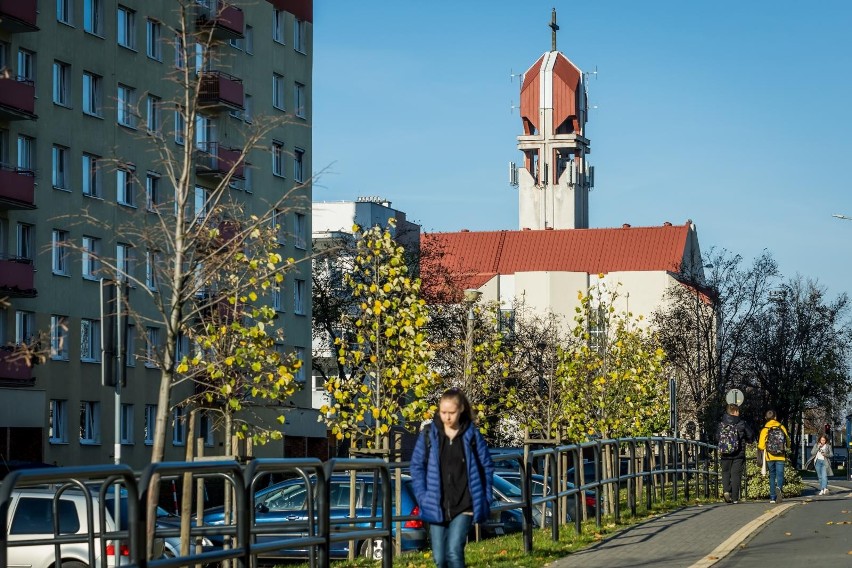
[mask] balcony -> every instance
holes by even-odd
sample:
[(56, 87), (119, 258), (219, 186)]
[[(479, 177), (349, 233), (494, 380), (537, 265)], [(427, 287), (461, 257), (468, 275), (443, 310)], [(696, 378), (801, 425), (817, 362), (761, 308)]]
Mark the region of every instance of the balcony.
[(0, 258), (0, 297), (8, 297), (31, 298), (36, 297), (37, 293), (34, 287), (34, 275), (35, 271), (32, 260), (18, 257), (12, 257), (4, 256)]
[(0, 349), (0, 383), (4, 386), (30, 386), (34, 385), (33, 368), (29, 363), (28, 358), (13, 348), (3, 345)]
[(36, 25), (37, 17), (37, 0), (0, 0), (0, 30), (11, 33), (33, 32), (39, 29)]
[(7, 78), (0, 77), (0, 119), (11, 120), (36, 119), (37, 117), (34, 112), (35, 108), (35, 89), (32, 81), (20, 80), (11, 77)]
[(5, 209), (9, 210), (14, 209), (35, 209), (34, 199), (35, 183), (34, 172), (27, 170), (21, 170), (4, 166), (0, 163), (0, 210)]
[[(240, 159), (241, 150), (222, 146), (217, 142), (210, 142), (198, 145), (196, 155), (196, 174), (200, 177), (212, 179), (222, 179)], [(241, 161), (234, 170), (233, 177), (244, 179), (244, 165)]]
[(244, 109), (244, 90), (242, 80), (236, 77), (220, 71), (206, 71), (201, 78), (199, 97), (200, 108), (204, 110), (210, 109), (227, 110)]
[(245, 29), (243, 9), (232, 6), (221, 0), (196, 0), (196, 25), (203, 30), (212, 26), (212, 38), (224, 41), (243, 38)]

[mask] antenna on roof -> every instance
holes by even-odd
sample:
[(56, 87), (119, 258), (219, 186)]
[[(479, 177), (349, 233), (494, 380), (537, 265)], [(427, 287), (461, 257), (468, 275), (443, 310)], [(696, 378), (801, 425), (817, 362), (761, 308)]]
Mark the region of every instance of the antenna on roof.
[(590, 76), (594, 76), (595, 79), (597, 79), (598, 71), (598, 67), (599, 66), (595, 65), (595, 70), (593, 71), (587, 71), (583, 72), (584, 78), (585, 80), (589, 79)]
[(524, 73), (521, 73), (515, 74), (511, 68), (510, 69), (510, 82), (514, 82), (514, 77), (518, 77), (520, 82), (523, 82), (524, 77)]

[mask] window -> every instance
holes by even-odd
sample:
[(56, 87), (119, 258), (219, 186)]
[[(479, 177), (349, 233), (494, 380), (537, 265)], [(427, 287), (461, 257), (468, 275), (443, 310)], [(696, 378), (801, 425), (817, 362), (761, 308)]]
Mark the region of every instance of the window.
[(283, 144), (277, 141), (273, 141), (271, 150), (272, 158), (272, 171), (275, 176), (284, 177), (284, 151)]
[(295, 241), (294, 245), (298, 248), (302, 249), (306, 249), (307, 239), (307, 217), (303, 214), (299, 213), (295, 213), (293, 231), (294, 229), (294, 237)]
[(97, 320), (83, 318), (81, 321), (80, 333), (81, 341), (80, 349), (81, 357), (81, 361), (88, 362), (100, 362), (100, 322)]
[(102, 112), (102, 77), (89, 72), (83, 72), (83, 112), (87, 114), (100, 117)]
[(50, 340), (50, 357), (54, 360), (62, 360), (66, 361), (69, 359), (68, 350), (68, 320), (67, 316), (57, 315), (51, 315)]
[(196, 74), (206, 71), (210, 71), (212, 68), (212, 62), (213, 56), (212, 51), (212, 47), (208, 48), (203, 43), (195, 43), (195, 70)]
[(121, 403), (120, 422), (120, 440), (122, 444), (133, 444), (133, 428), (134, 408), (132, 404)]
[(236, 49), (243, 51), (245, 48), (245, 37), (241, 38), (233, 38), (229, 39), (229, 44)]
[(303, 182), (304, 180), (303, 174), (304, 158), (304, 150), (295, 147), (294, 152), (294, 180), (297, 182)]
[(294, 111), (297, 117), (301, 118), (305, 118), (305, 87), (303, 84), (296, 82), (294, 86)]
[(68, 169), (69, 149), (55, 144), (52, 149), (52, 184), (54, 188), (68, 190)]
[(161, 129), (161, 119), (160, 114), (161, 100), (159, 97), (152, 95), (148, 95), (146, 99), (146, 127), (149, 133), (159, 133)]
[(34, 83), (35, 79), (35, 54), (28, 50), (19, 48), (17, 62), (17, 70), (18, 80), (32, 82)]
[(17, 223), (17, 237), (16, 256), (22, 259), (33, 260), (33, 255), (34, 231), (34, 226), (26, 223)]
[(179, 69), (183, 69), (186, 65), (186, 55), (185, 51), (184, 42), (182, 36), (178, 34), (176, 34), (174, 43), (175, 47), (175, 67)]
[(294, 49), (299, 52), (306, 53), (306, 21), (296, 18), (294, 24)]
[(204, 445), (207, 447), (214, 447), (214, 427), (213, 418), (206, 411), (200, 415), (199, 424), (199, 435), (204, 441)]
[(99, 157), (94, 155), (84, 153), (82, 156), (82, 191), (85, 196), (101, 198), (101, 189), (100, 170)]
[(500, 309), (499, 329), (500, 331), (506, 339), (514, 339), (515, 335), (515, 309)]
[(67, 231), (59, 230), (52, 230), (52, 244), (51, 248), (52, 254), (52, 270), (53, 274), (62, 275), (68, 275), (68, 260), (69, 252), (67, 245), (69, 236)]
[[(21, 497), (18, 502), (12, 522), (9, 534), (33, 535), (49, 535), (54, 533), (54, 517), (53, 512), (54, 502), (52, 497)], [(62, 498), (56, 504), (59, 516), (58, 522), (59, 534), (65, 535), (80, 532), (80, 519), (74, 501)]]
[(175, 141), (178, 144), (183, 145), (185, 142), (185, 134), (186, 130), (185, 119), (182, 108), (178, 107), (175, 111), (174, 129)]
[(35, 314), (32, 312), (18, 310), (16, 313), (16, 318), (15, 343), (19, 345), (29, 344), (35, 336), (36, 332), (35, 325)]
[(209, 195), (208, 190), (202, 187), (195, 186), (194, 205), (194, 215), (195, 219), (200, 220), (204, 219), (208, 215)]
[(70, 65), (60, 61), (54, 61), (53, 68), (53, 103), (64, 106), (70, 106), (69, 97)]
[(116, 279), (123, 281), (127, 281), (128, 277), (132, 275), (133, 265), (133, 250), (131, 245), (123, 243), (118, 243), (116, 246)]
[(155, 429), (157, 409), (157, 405), (149, 404), (145, 406), (144, 433), (144, 441), (146, 445), (152, 445), (154, 440)]
[(286, 244), (286, 211), (279, 209), (275, 209), (272, 214), (272, 225), (276, 230), (278, 244)]
[(118, 113), (117, 118), (119, 124), (132, 128), (136, 128), (136, 91), (134, 88), (119, 84), (117, 92)]
[(283, 10), (275, 9), (273, 13), (272, 32), (273, 41), (283, 44), (285, 43), (284, 32), (284, 21), (285, 15)]
[(161, 28), (161, 24), (159, 21), (148, 19), (146, 23), (146, 52), (148, 57), (157, 61), (162, 61)]
[(81, 401), (80, 406), (80, 444), (96, 444), (100, 443), (100, 402), (94, 401)]
[(131, 207), (135, 206), (134, 189), (134, 173), (132, 169), (120, 167), (116, 171), (116, 177), (117, 202), (122, 205), (131, 206)]
[(252, 123), (252, 116), (253, 102), (252, 95), (246, 94), (244, 97), (244, 101), (243, 120), (247, 123)]
[(35, 139), (24, 135), (19, 135), (17, 139), (17, 163), (16, 163), (18, 170), (32, 172), (36, 169), (35, 156)]
[(9, 143), (9, 130), (0, 127), (0, 165), (7, 165), (9, 162), (9, 153), (10, 148)]
[(56, 0), (56, 16), (58, 21), (70, 25), (72, 25), (73, 4), (71, 0)]
[(49, 409), (49, 440), (51, 444), (68, 443), (67, 426), (67, 400), (51, 399)]
[(273, 72), (273, 90), (272, 103), (274, 107), (283, 110), (285, 109), (284, 90), (284, 76)]
[(84, 20), (84, 30), (89, 33), (100, 36), (103, 36), (103, 12), (102, 0), (84, 0), (84, 10), (83, 14)]
[(146, 253), (146, 287), (152, 290), (157, 290), (157, 264), (159, 260), (159, 256), (157, 252), (148, 250)]
[(135, 353), (136, 333), (136, 327), (132, 324), (128, 324), (126, 327), (125, 342), (125, 351), (126, 355), (125, 360), (125, 365), (128, 367), (135, 367), (136, 359)]
[(146, 327), (146, 357), (145, 366), (149, 368), (157, 368), (159, 365), (158, 361), (159, 357), (160, 337), (160, 329), (155, 327)]
[(297, 382), (304, 383), (305, 381), (305, 349), (301, 347), (296, 347), (295, 350), (296, 357), (300, 364), (299, 368), (295, 374), (294, 378)]
[(160, 196), (160, 177), (157, 173), (148, 172), (146, 175), (146, 210), (154, 212), (160, 204), (161, 197)]
[(294, 284), (294, 313), (300, 315), (305, 315), (306, 285), (306, 281), (301, 279), (295, 279)]
[(215, 153), (215, 128), (215, 124), (212, 118), (199, 113), (196, 117), (196, 146), (198, 149), (206, 152)]
[(117, 12), (117, 40), (118, 44), (124, 47), (135, 50), (136, 46), (135, 35), (135, 12), (127, 7), (119, 6)]
[(83, 278), (94, 280), (98, 278), (100, 269), (100, 250), (101, 244), (99, 238), (84, 236), (81, 253), (82, 257), (82, 272)]
[(244, 34), (245, 38), (244, 42), (245, 52), (248, 54), (253, 54), (253, 27), (246, 24)]
[(184, 411), (183, 407), (174, 407), (173, 412), (172, 426), (173, 428), (173, 437), (172, 441), (174, 446), (183, 446), (185, 443), (185, 432)]
[(272, 305), (273, 309), (277, 312), (284, 312), (283, 291), (281, 285), (273, 285), (271, 294), (272, 298)]

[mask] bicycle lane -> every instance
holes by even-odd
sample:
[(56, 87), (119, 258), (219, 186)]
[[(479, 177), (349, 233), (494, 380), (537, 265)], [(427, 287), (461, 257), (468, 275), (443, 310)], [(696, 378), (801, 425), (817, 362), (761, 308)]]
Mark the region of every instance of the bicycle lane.
[(793, 501), (771, 506), (765, 502), (742, 502), (733, 506), (723, 503), (688, 507), (658, 516), (619, 532), (600, 543), (549, 564), (549, 568), (568, 568), (572, 567), (597, 568), (638, 567), (703, 568), (711, 566), (726, 556), (754, 533), (797, 504)]

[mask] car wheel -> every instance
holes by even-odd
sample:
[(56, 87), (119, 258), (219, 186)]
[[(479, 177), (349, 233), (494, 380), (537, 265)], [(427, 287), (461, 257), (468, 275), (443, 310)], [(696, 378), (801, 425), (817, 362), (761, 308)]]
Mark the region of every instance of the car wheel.
[[(383, 539), (377, 538), (370, 541), (366, 541), (362, 542), (359, 552), (360, 556), (372, 559), (373, 560), (382, 560), (384, 556)], [(372, 541), (372, 555), (370, 549), (370, 544)], [(393, 541), (391, 541), (391, 546), (393, 546)]]
[(167, 548), (164, 548), (161, 558), (171, 559), (176, 557), (176, 555)]
[(87, 568), (89, 567), (85, 564), (81, 562), (75, 561), (70, 561), (68, 562), (62, 562), (61, 567), (62, 568)]

